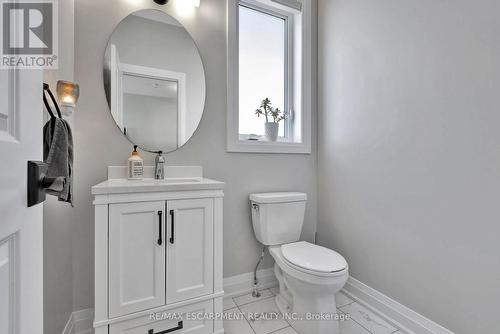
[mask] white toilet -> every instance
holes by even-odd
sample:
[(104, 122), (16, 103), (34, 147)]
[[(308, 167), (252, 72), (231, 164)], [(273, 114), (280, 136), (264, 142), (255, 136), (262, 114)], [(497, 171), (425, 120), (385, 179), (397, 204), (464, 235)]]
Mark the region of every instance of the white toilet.
[(335, 320), (336, 308), (335, 294), (344, 286), (348, 278), (348, 266), (346, 260), (339, 254), (332, 250), (306, 242), (299, 241), (303, 225), (307, 195), (303, 193), (262, 193), (249, 195), (252, 206), (252, 218), (255, 235), (260, 242), (269, 247), (269, 251), (275, 261), (275, 273), (279, 283), (280, 292), (276, 299), (277, 305), (281, 312), (292, 315), (294, 319), (288, 319), (293, 327), (301, 334), (339, 334), (338, 321)]

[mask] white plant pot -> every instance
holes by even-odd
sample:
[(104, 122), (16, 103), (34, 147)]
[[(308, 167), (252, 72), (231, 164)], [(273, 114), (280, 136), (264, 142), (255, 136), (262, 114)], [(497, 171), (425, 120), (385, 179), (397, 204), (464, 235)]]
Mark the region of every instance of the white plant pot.
[(265, 135), (267, 140), (270, 141), (274, 142), (277, 141), (279, 129), (279, 123), (271, 122), (266, 122), (265, 125)]

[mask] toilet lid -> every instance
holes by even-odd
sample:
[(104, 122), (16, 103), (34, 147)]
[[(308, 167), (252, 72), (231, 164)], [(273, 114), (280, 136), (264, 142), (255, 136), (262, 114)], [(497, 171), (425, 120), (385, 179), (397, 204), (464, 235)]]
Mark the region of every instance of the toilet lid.
[(290, 244), (282, 245), (281, 250), (284, 258), (294, 265), (308, 270), (325, 273), (329, 273), (341, 271), (347, 268), (347, 262), (342, 256), (333, 250), (306, 242), (298, 242)]

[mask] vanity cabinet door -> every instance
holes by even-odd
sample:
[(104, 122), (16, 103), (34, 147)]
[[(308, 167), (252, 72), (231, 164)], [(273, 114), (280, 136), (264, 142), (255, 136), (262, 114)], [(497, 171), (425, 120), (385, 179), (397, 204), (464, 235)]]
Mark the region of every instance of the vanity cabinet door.
[(165, 305), (165, 201), (147, 202), (116, 204), (109, 205), (109, 316), (112, 318), (142, 310)]
[(213, 199), (189, 199), (187, 200), (175, 200), (167, 202), (168, 219), (167, 262), (167, 304), (213, 293), (213, 244), (214, 204)]

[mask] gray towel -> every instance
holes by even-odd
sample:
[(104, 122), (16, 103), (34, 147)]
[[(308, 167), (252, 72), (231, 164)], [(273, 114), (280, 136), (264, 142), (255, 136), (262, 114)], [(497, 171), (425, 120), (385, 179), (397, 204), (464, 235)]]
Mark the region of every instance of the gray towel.
[(44, 134), (44, 162), (48, 164), (48, 177), (65, 177), (66, 181), (63, 190), (60, 192), (48, 190), (47, 193), (58, 197), (59, 201), (69, 202), (73, 207), (73, 145), (72, 132), (70, 127), (66, 120), (54, 117), (45, 125), (43, 130)]

